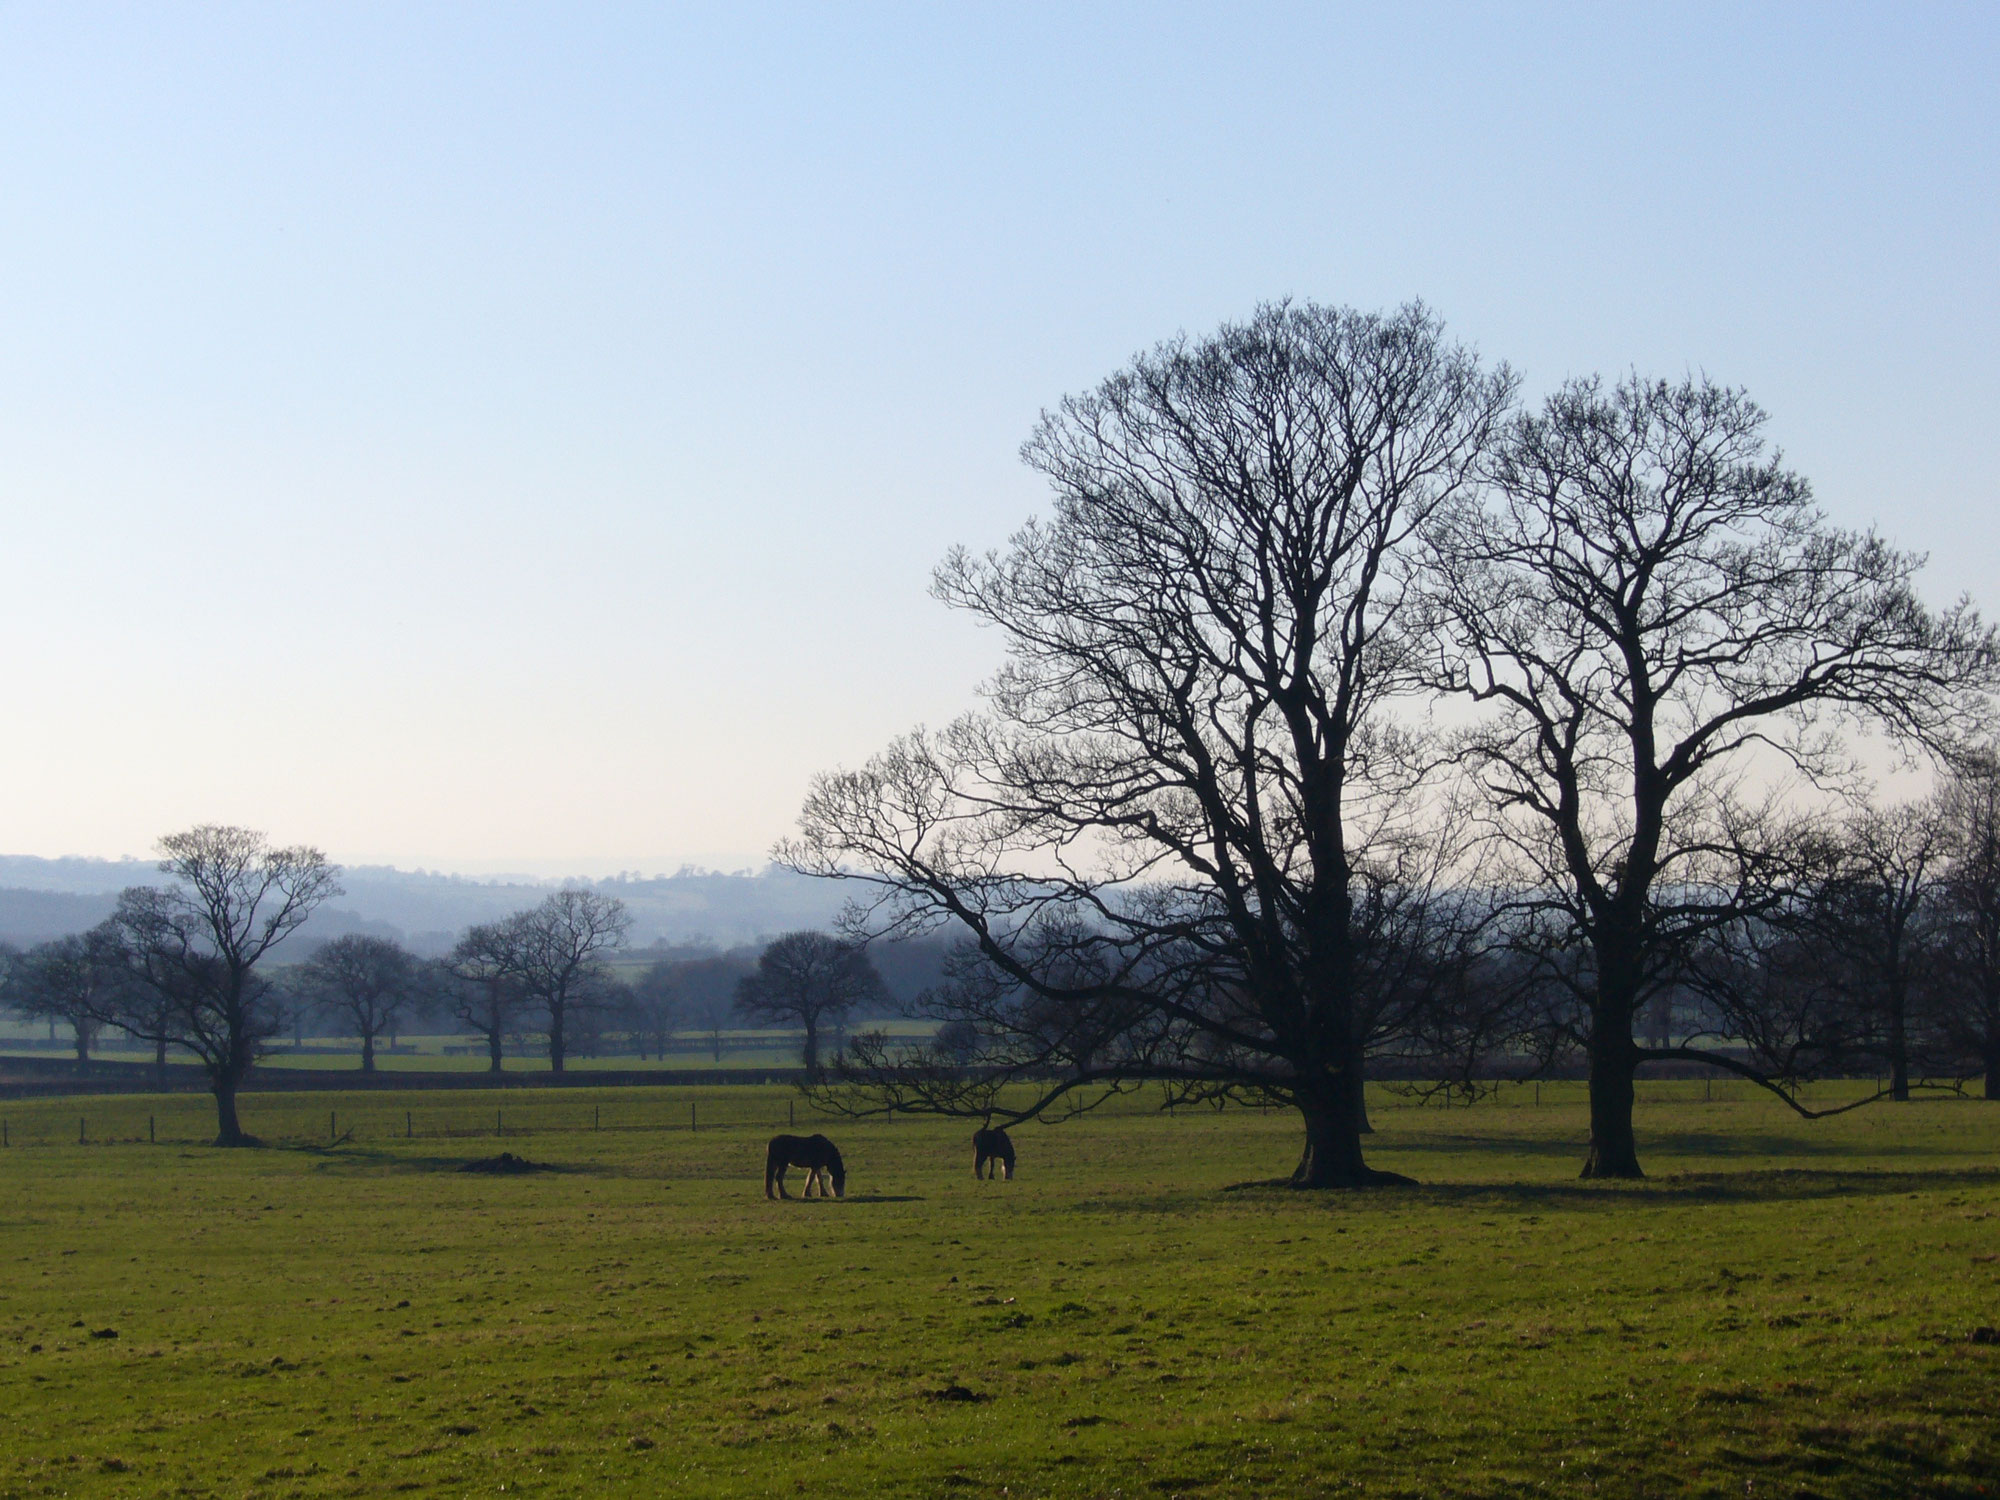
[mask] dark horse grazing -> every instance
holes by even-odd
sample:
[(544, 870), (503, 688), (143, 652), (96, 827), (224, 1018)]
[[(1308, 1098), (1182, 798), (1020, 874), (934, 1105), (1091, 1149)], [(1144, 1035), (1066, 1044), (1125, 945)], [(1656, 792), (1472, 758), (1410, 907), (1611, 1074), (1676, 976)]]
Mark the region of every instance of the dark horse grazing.
[(986, 1126), (975, 1131), (973, 1142), (975, 1150), (975, 1177), (990, 1179), (996, 1174), (1010, 1181), (1014, 1173), (1015, 1149), (1005, 1129)]
[(765, 1187), (767, 1198), (790, 1198), (784, 1187), (785, 1170), (794, 1166), (807, 1168), (808, 1174), (803, 1197), (812, 1198), (815, 1181), (819, 1184), (821, 1196), (844, 1196), (845, 1171), (840, 1154), (828, 1137), (816, 1134), (809, 1137), (782, 1134), (772, 1138), (767, 1151)]

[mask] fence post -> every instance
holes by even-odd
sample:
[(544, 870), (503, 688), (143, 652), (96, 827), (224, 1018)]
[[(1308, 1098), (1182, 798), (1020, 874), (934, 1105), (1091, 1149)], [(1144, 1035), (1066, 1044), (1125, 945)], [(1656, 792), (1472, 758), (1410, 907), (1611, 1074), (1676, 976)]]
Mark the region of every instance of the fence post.
[(796, 1123), (795, 1116), (795, 1102), (788, 1099), (788, 1128), (795, 1127)]
[(504, 1133), (502, 1125), (502, 1112), (496, 1108), (496, 1137), (500, 1136)]
[(406, 1139), (413, 1139), (413, 1113), (406, 1110)]
[(698, 1128), (697, 1124), (696, 1103), (692, 1099), (690, 1102), (690, 1127), (691, 1133), (695, 1132)]
[(156, 1135), (155, 1116), (149, 1114), (149, 1143), (156, 1143)]
[(86, 1138), (85, 1119), (81, 1115), (79, 1118), (79, 1144), (85, 1143)]
[(1539, 1107), (1541, 1102), (1541, 1091), (1539, 1079), (1534, 1085), (1534, 1105)]
[(336, 1139), (336, 1112), (330, 1110), (329, 1115), (329, 1141), (332, 1142)]

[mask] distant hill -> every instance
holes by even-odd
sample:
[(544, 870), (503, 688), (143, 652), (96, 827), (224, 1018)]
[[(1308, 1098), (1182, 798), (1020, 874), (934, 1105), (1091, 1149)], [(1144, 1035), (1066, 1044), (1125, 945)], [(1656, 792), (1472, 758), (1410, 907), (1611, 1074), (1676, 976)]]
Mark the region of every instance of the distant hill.
[[(723, 949), (751, 945), (793, 929), (828, 927), (848, 896), (840, 883), (813, 879), (772, 867), (758, 874), (719, 874), (694, 870), (651, 879), (626, 877), (581, 883), (623, 900), (633, 915), (632, 945), (700, 945)], [(315, 941), (358, 930), (398, 938), (421, 953), (444, 952), (467, 926), (496, 919), (540, 901), (564, 881), (490, 880), (380, 866), (359, 866), (342, 872), (343, 895), (318, 912), (299, 937)], [(107, 915), (120, 888), (161, 879), (151, 861), (0, 856), (0, 941), (27, 944), (87, 928)]]

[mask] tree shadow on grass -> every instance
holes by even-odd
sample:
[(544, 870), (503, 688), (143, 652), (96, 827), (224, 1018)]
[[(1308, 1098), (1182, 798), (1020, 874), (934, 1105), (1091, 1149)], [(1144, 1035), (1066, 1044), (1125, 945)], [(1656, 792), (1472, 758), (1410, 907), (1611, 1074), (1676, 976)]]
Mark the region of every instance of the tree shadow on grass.
[(1714, 1173), (1673, 1173), (1638, 1181), (1424, 1183), (1393, 1193), (1333, 1190), (1302, 1192), (1281, 1180), (1233, 1184), (1223, 1190), (1251, 1197), (1282, 1197), (1286, 1202), (1336, 1207), (1414, 1202), (1432, 1206), (1538, 1209), (1595, 1209), (1627, 1207), (1638, 1204), (1665, 1206), (1824, 1200), (1836, 1198), (1891, 1196), (1969, 1188), (2000, 1189), (2000, 1168), (1970, 1167), (1919, 1171), (1827, 1170), (1796, 1168)]
[[(1911, 1159), (1943, 1155), (1935, 1143), (1889, 1143), (1785, 1133), (1688, 1132), (1658, 1133), (1641, 1130), (1637, 1135), (1641, 1161), (1648, 1157), (1779, 1158)], [(1392, 1153), (1445, 1154), (1487, 1152), (1537, 1157), (1566, 1157), (1581, 1161), (1588, 1151), (1588, 1139), (1581, 1131), (1574, 1137), (1525, 1139), (1509, 1135), (1468, 1133), (1382, 1140), (1379, 1148)]]

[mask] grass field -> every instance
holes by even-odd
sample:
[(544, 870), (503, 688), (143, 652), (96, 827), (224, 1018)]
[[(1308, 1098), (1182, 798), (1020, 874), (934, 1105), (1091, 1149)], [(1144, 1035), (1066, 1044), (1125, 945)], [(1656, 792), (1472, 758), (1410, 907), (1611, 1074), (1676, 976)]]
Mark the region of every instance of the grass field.
[[(516, 1094), (247, 1096), (244, 1123), (273, 1146), (225, 1153), (190, 1143), (212, 1126), (197, 1097), (10, 1103), (0, 1171), (7, 1265), (0, 1305), (0, 1495), (1277, 1495), (1982, 1495), (2000, 1491), (2000, 1105), (1958, 1100), (1876, 1108), (1810, 1125), (1739, 1097), (1703, 1103), (1700, 1085), (1645, 1085), (1643, 1185), (1578, 1183), (1583, 1116), (1575, 1091), (1441, 1112), (1377, 1101), (1373, 1158), (1426, 1186), (1360, 1195), (1303, 1195), (1267, 1185), (1296, 1155), (1296, 1130), (1282, 1115), (1126, 1112), (1016, 1132), (1023, 1168), (1015, 1183), (974, 1183), (962, 1124), (837, 1125), (851, 1176), (845, 1201), (771, 1204), (761, 1198), (761, 1144), (789, 1106), (785, 1090), (572, 1090), (546, 1101)], [(504, 1147), (557, 1169), (514, 1178), (460, 1174), (458, 1165)]]

